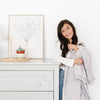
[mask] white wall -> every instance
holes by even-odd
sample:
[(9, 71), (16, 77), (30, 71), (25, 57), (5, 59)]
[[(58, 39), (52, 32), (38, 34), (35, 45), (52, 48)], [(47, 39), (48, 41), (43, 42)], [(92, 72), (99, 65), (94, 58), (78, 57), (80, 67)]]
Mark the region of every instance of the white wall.
[[(68, 19), (73, 22), (73, 23), (76, 27), (77, 32), (80, 41), (86, 43), (87, 46), (92, 54), (93, 60), (93, 66), (96, 79), (95, 84), (91, 86), (90, 87), (90, 92), (92, 99), (93, 100), (99, 100), (100, 98), (100, 94), (99, 96), (100, 90), (100, 65), (99, 67), (100, 47), (99, 45), (100, 41), (100, 28), (99, 30), (100, 24), (100, 1), (98, 0), (1, 0), (0, 5), (0, 34), (6, 38), (4, 39), (7, 39), (8, 31), (8, 15), (11, 14), (34, 14), (32, 15), (39, 14), (44, 14), (45, 16), (45, 56), (47, 58), (52, 58), (54, 54), (54, 52), (53, 52), (55, 48), (57, 38), (56, 31), (58, 22), (63, 19)], [(0, 48), (1, 50), (3, 47), (3, 43), (1, 42), (0, 41), (0, 45), (2, 45)], [(8, 43), (4, 44), (4, 45), (8, 45), (6, 44)], [(0, 52), (0, 54), (2, 53), (4, 52)]]

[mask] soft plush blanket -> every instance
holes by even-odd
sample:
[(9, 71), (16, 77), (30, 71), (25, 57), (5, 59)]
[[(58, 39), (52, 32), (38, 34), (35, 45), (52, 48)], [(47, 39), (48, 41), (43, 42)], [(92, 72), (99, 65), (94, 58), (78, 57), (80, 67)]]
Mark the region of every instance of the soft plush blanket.
[[(71, 50), (70, 53), (70, 57), (68, 57), (73, 59), (78, 58), (82, 58), (84, 62), (83, 64), (79, 66), (74, 64), (73, 67), (73, 69), (67, 66), (65, 68), (64, 80), (63, 91), (63, 100), (67, 100), (67, 99), (69, 100), (91, 100), (89, 95), (88, 88), (88, 84), (89, 84), (93, 81), (94, 81), (95, 78), (94, 77), (92, 69), (92, 64), (91, 57), (90, 53), (85, 46), (78, 46), (79, 48), (78, 52), (76, 54), (74, 50)], [(69, 71), (73, 73), (73, 75), (72, 77), (71, 74), (67, 74), (69, 73)], [(71, 80), (71, 82), (73, 83), (68, 83), (69, 80)], [(73, 91), (76, 91), (74, 95), (73, 92)], [(70, 99), (70, 97), (75, 97), (72, 99), (72, 98)], [(71, 79), (73, 77), (72, 81)], [(69, 75), (70, 75), (71, 76), (67, 76)], [(76, 88), (75, 86), (76, 84)], [(68, 97), (69, 95), (69, 99)]]

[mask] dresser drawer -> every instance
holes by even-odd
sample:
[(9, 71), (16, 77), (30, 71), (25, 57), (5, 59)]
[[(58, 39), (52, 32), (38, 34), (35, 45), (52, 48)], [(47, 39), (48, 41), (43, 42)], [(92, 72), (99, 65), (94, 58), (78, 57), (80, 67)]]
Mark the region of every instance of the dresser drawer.
[(33, 70), (35, 71), (0, 71), (0, 91), (53, 91), (53, 71), (37, 71)]
[(0, 100), (53, 100), (53, 92), (0, 92)]

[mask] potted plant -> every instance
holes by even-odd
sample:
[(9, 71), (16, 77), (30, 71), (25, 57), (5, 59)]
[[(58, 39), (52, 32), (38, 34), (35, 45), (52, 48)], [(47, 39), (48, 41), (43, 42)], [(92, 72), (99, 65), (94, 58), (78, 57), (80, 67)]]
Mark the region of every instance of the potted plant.
[(20, 45), (19, 47), (16, 51), (17, 55), (17, 57), (21, 58), (25, 57), (25, 51)]

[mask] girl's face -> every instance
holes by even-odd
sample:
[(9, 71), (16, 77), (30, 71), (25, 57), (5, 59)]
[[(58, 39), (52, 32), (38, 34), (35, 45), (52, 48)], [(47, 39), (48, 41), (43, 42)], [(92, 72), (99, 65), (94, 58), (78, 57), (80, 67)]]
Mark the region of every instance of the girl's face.
[(73, 30), (71, 26), (69, 24), (65, 23), (61, 29), (61, 34), (66, 38), (69, 40), (71, 40), (73, 36)]

